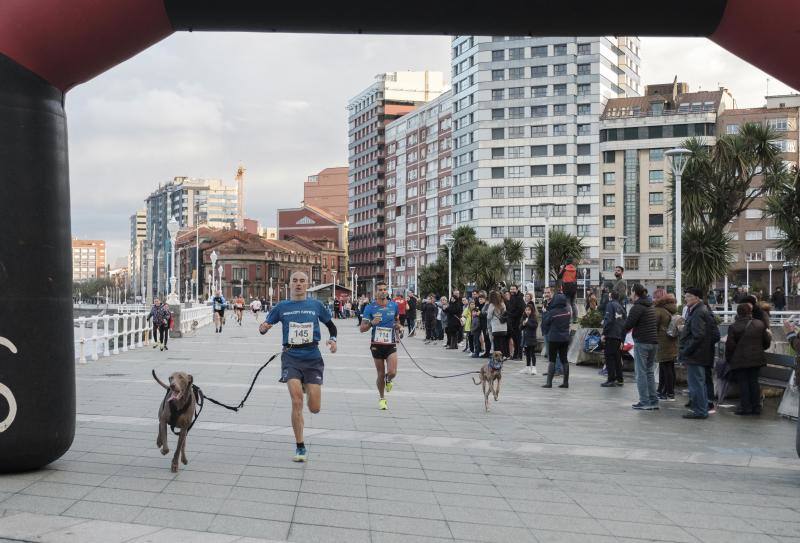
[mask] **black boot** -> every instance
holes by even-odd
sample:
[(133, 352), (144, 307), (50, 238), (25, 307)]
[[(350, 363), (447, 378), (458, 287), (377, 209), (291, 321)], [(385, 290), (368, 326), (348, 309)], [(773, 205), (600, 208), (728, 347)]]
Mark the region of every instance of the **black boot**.
[(548, 365), (547, 381), (546, 382), (542, 387), (543, 388), (552, 388), (552, 383), (555, 370), (555, 363), (550, 362)]
[(569, 388), (569, 370), (568, 363), (564, 363), (566, 364), (563, 364), (563, 381), (561, 385), (559, 385), (559, 388)]

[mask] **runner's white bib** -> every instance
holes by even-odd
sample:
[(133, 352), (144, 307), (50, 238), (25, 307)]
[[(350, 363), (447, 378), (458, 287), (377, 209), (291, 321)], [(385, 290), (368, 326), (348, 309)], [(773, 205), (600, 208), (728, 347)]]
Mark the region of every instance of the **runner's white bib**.
[(393, 335), (393, 328), (389, 327), (376, 327), (373, 340), (374, 343), (389, 344), (393, 343), (392, 339)]
[(304, 323), (290, 322), (289, 324), (288, 343), (291, 345), (300, 345), (312, 343), (313, 339), (313, 322)]

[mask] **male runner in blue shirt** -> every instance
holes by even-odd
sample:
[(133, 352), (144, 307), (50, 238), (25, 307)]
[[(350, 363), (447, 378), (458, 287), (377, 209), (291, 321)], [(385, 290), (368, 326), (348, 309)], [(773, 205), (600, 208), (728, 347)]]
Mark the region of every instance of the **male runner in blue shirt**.
[(360, 329), (362, 333), (372, 328), (371, 339), (371, 352), (377, 372), (377, 386), (380, 397), (379, 402), (379, 410), (385, 410), (389, 407), (383, 393), (392, 391), (393, 384), (392, 380), (396, 376), (397, 368), (397, 353), (396, 344), (397, 338), (402, 332), (399, 320), (399, 310), (396, 303), (388, 299), (388, 285), (379, 281), (376, 285), (377, 291), (376, 300), (365, 307)]
[(337, 330), (331, 319), (330, 314), (318, 300), (307, 299), (308, 277), (304, 272), (294, 272), (290, 278), (291, 300), (284, 300), (275, 305), (259, 328), (260, 334), (265, 334), (278, 322), (282, 323), (283, 351), (281, 358), (281, 382), (287, 383), (292, 403), (292, 411), (291, 420), (296, 440), (295, 462), (304, 462), (308, 457), (303, 438), (304, 421), (303, 416), (303, 393), (305, 388), (309, 410), (316, 415), (321, 409), (321, 386), (323, 382), (324, 363), (318, 346), (321, 337), (319, 324), (320, 320), (327, 326), (330, 336), (327, 342), (331, 353), (335, 353), (337, 346), (336, 340)]

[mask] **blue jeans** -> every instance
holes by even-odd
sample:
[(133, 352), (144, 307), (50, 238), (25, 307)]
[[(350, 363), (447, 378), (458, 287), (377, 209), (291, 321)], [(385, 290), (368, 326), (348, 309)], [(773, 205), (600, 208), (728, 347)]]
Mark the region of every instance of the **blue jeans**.
[(635, 375), (640, 403), (647, 405), (658, 405), (654, 373), (655, 367), (655, 359), (657, 348), (657, 344), (635, 343), (634, 348)]
[(696, 415), (708, 416), (708, 400), (706, 382), (706, 374), (704, 366), (693, 364), (686, 364), (688, 387), (690, 399), (690, 408)]

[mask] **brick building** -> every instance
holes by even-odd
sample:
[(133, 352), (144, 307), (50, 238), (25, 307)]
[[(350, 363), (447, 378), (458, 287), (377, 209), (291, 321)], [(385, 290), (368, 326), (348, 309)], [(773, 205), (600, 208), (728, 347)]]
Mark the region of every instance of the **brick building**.
[(333, 167), (324, 169), (317, 174), (309, 176), (303, 186), (304, 194), (303, 203), (309, 205), (333, 215), (342, 222), (346, 221), (348, 210), (348, 167)]

